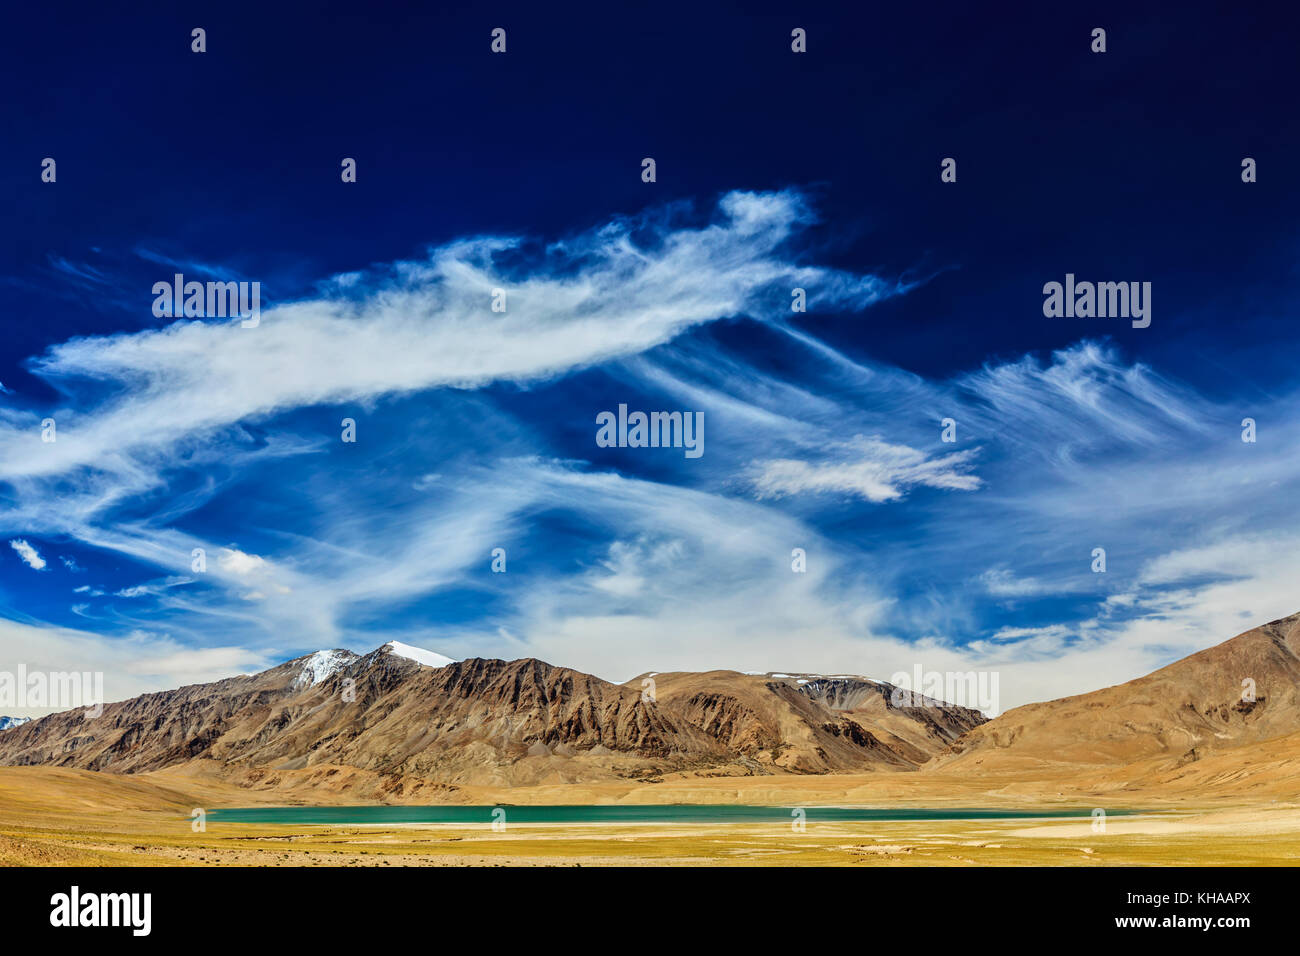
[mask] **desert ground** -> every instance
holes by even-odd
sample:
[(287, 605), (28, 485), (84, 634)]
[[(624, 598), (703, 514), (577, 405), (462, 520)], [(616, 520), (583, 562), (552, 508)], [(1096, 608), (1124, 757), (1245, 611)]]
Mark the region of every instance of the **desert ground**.
[(686, 779), (655, 784), (617, 783), (461, 791), (456, 801), (475, 804), (720, 803), (1053, 809), (1097, 806), (1150, 812), (1107, 819), (1105, 832), (1095, 832), (1086, 813), (1075, 819), (830, 823), (809, 821), (803, 833), (783, 824), (579, 825), (512, 825), (502, 833), (483, 826), (405, 824), (316, 826), (227, 823), (210, 819), (202, 833), (191, 830), (192, 808), (360, 802), (345, 793), (254, 791), (191, 772), (124, 775), (41, 767), (0, 768), (0, 864), (11, 866), (99, 865), (104, 866), (582, 866), (607, 865), (753, 866), (1182, 865), (1293, 865), (1300, 860), (1300, 803), (1269, 796), (1168, 797), (1121, 787), (1083, 789), (1057, 779), (973, 780), (939, 774), (882, 774)]

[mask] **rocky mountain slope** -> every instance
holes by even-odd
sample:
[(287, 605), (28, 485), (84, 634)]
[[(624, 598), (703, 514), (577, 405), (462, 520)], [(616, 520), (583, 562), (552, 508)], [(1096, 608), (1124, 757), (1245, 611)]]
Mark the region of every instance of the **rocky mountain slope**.
[(1205, 758), (1300, 732), (1300, 613), (1247, 631), (1138, 679), (1090, 693), (1016, 708), (964, 734), (947, 753), (936, 758), (932, 766), (985, 771), (1023, 769), (1049, 764), (1069, 766), (1144, 764), (1144, 772), (1171, 771)]
[(827, 676), (808, 674), (739, 674), (730, 670), (699, 673), (658, 673), (635, 678), (626, 686), (639, 687), (651, 680), (658, 703), (752, 762), (790, 772), (815, 773), (854, 771), (871, 768), (912, 770), (947, 748), (959, 735), (986, 721), (978, 711), (937, 702), (930, 706), (898, 708), (891, 703), (892, 685), (857, 676)]
[(362, 657), (345, 650), (321, 651), (257, 674), (152, 694), (105, 706), (101, 717), (88, 719), (81, 710), (54, 714), (0, 736), (0, 765), (43, 765), (120, 772), (143, 772), (188, 765), (212, 769), (248, 785), (269, 786), (292, 775), (383, 778), (393, 790), (432, 786), (556, 783), (622, 778), (652, 780), (672, 771), (706, 775), (915, 768), (984, 718), (974, 711), (937, 705), (899, 711), (889, 708), (883, 686), (862, 678), (789, 679), (720, 672), (658, 676), (659, 693), (644, 695), (639, 680), (618, 686), (590, 675), (531, 659), (454, 661), (394, 642)]

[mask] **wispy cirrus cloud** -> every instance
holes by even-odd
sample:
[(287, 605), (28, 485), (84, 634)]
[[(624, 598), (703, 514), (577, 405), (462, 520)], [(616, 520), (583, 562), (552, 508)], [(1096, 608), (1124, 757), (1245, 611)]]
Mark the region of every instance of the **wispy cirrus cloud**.
[(859, 436), (830, 450), (834, 460), (807, 461), (794, 459), (773, 459), (756, 463), (753, 484), (760, 498), (809, 493), (836, 493), (852, 495), (874, 503), (894, 501), (902, 498), (911, 487), (923, 487), (968, 491), (979, 489), (980, 479), (970, 471), (976, 450), (968, 450), (932, 457), (917, 449), (884, 441), (878, 436)]
[(148, 596), (155, 596), (163, 593), (168, 589), (194, 583), (194, 578), (174, 576), (124, 588), (115, 592), (116, 596), (126, 598), (136, 598)]
[[(406, 484), (432, 501), (414, 501), (388, 518), (377, 515), (368, 496), (317, 489), (314, 512), (321, 520), (294, 527), (292, 546), (276, 557), (221, 544), (182, 528), (185, 516), (206, 508), (269, 461), (301, 459), (297, 474), (314, 474), (310, 460), (328, 449), (325, 441), (296, 434), (288, 420), (325, 403), (373, 404), (448, 389), (463, 395), (499, 382), (531, 384), (647, 352), (702, 324), (743, 315), (766, 320), (788, 308), (790, 286), (800, 284), (821, 306), (859, 309), (902, 290), (897, 284), (800, 262), (791, 243), (814, 218), (798, 192), (726, 194), (709, 216), (681, 206), (620, 219), (542, 247), (511, 237), (472, 237), (432, 249), (426, 258), (322, 282), (318, 296), (265, 309), (257, 329), (236, 322), (179, 321), (161, 329), (79, 338), (53, 346), (30, 367), (65, 396), (61, 407), (0, 411), (0, 478), (15, 492), (0, 513), (0, 524), (70, 536), (88, 547), (115, 551), (169, 575), (116, 588), (112, 597), (154, 600), (157, 612), (192, 622), (211, 615), (214, 626), (254, 617), (268, 629), (315, 632), (317, 640), (335, 639), (348, 608), (414, 598), (462, 578), (471, 555), (532, 504), (544, 482), (518, 481), (495, 496), (465, 485), (466, 468), (456, 463), (434, 486), (425, 470)], [(58, 420), (59, 438), (31, 454), (30, 435), (45, 414)], [(176, 588), (199, 550), (214, 556), (195, 588)], [(147, 259), (178, 268), (186, 259), (143, 250)], [(507, 311), (492, 311), (493, 289), (506, 290)], [(533, 451), (537, 442), (526, 438), (508, 452)], [(269, 424), (251, 441), (249, 425)], [(479, 438), (484, 454), (503, 453)]]
[(979, 580), (991, 595), (1001, 598), (1020, 598), (1037, 596), (1052, 592), (1052, 588), (1040, 580), (1030, 577), (1018, 577), (1006, 568), (991, 568), (979, 575)]
[[(113, 394), (88, 413), (67, 411), (60, 439), (35, 456), (27, 453), (26, 436), (35, 420), (12, 416), (0, 423), (0, 477), (52, 475), (158, 449), (241, 421), (264, 419), (280, 411), (330, 402), (359, 401), (440, 387), (475, 388), (497, 381), (527, 382), (645, 351), (699, 324), (743, 314), (776, 315), (784, 304), (777, 287), (801, 283), (818, 286), (822, 301), (860, 308), (894, 292), (887, 282), (794, 263), (780, 251), (809, 217), (797, 194), (730, 193), (721, 200), (715, 223), (677, 228), (662, 222), (654, 242), (640, 246), (634, 239), (650, 222), (623, 219), (552, 245), (534, 262), (523, 261), (519, 240), (496, 238), (466, 239), (432, 250), (427, 261), (402, 263), (349, 289), (350, 295), (289, 303), (264, 310), (258, 328), (242, 328), (240, 323), (189, 321), (126, 335), (80, 338), (56, 346), (33, 363), (33, 371), (72, 393), (92, 387)], [(492, 311), (493, 289), (506, 290), (506, 312)]]

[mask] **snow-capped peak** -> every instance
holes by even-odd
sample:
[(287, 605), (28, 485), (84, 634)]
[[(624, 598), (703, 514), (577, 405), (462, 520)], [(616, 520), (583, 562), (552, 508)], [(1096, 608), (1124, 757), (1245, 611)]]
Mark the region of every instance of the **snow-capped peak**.
[(31, 721), (32, 717), (16, 717), (0, 716), (0, 731), (10, 729), (22, 725)]
[(395, 641), (391, 641), (384, 645), (388, 650), (390, 654), (414, 661), (421, 665), (436, 668), (443, 667), (456, 662), (455, 660), (434, 652)]
[(340, 670), (358, 659), (358, 655), (346, 650), (335, 649), (333, 650), (320, 650), (302, 659), (302, 670), (292, 683), (293, 688), (317, 685)]

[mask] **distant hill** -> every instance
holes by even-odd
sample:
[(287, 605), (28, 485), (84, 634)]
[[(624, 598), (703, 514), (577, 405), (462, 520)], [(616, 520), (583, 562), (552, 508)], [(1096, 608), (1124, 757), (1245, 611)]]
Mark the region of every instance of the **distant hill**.
[[(1060, 765), (1063, 769), (1091, 765), (1127, 765), (1146, 760), (1148, 771), (1175, 769), (1214, 755), (1221, 768), (1234, 750), (1300, 733), (1300, 613), (1252, 629), (1138, 679), (1089, 693), (1015, 708), (968, 732), (930, 766), (988, 771)], [(1254, 747), (1256, 755), (1268, 749)]]
[(852, 772), (867, 769), (914, 769), (945, 749), (964, 732), (987, 721), (979, 711), (938, 702), (927, 706), (900, 708), (890, 702), (893, 685), (858, 676), (802, 674), (741, 674), (731, 671), (657, 673), (635, 678), (626, 686), (639, 687), (647, 677), (653, 680), (659, 704), (723, 743), (730, 750), (765, 766), (798, 773)]

